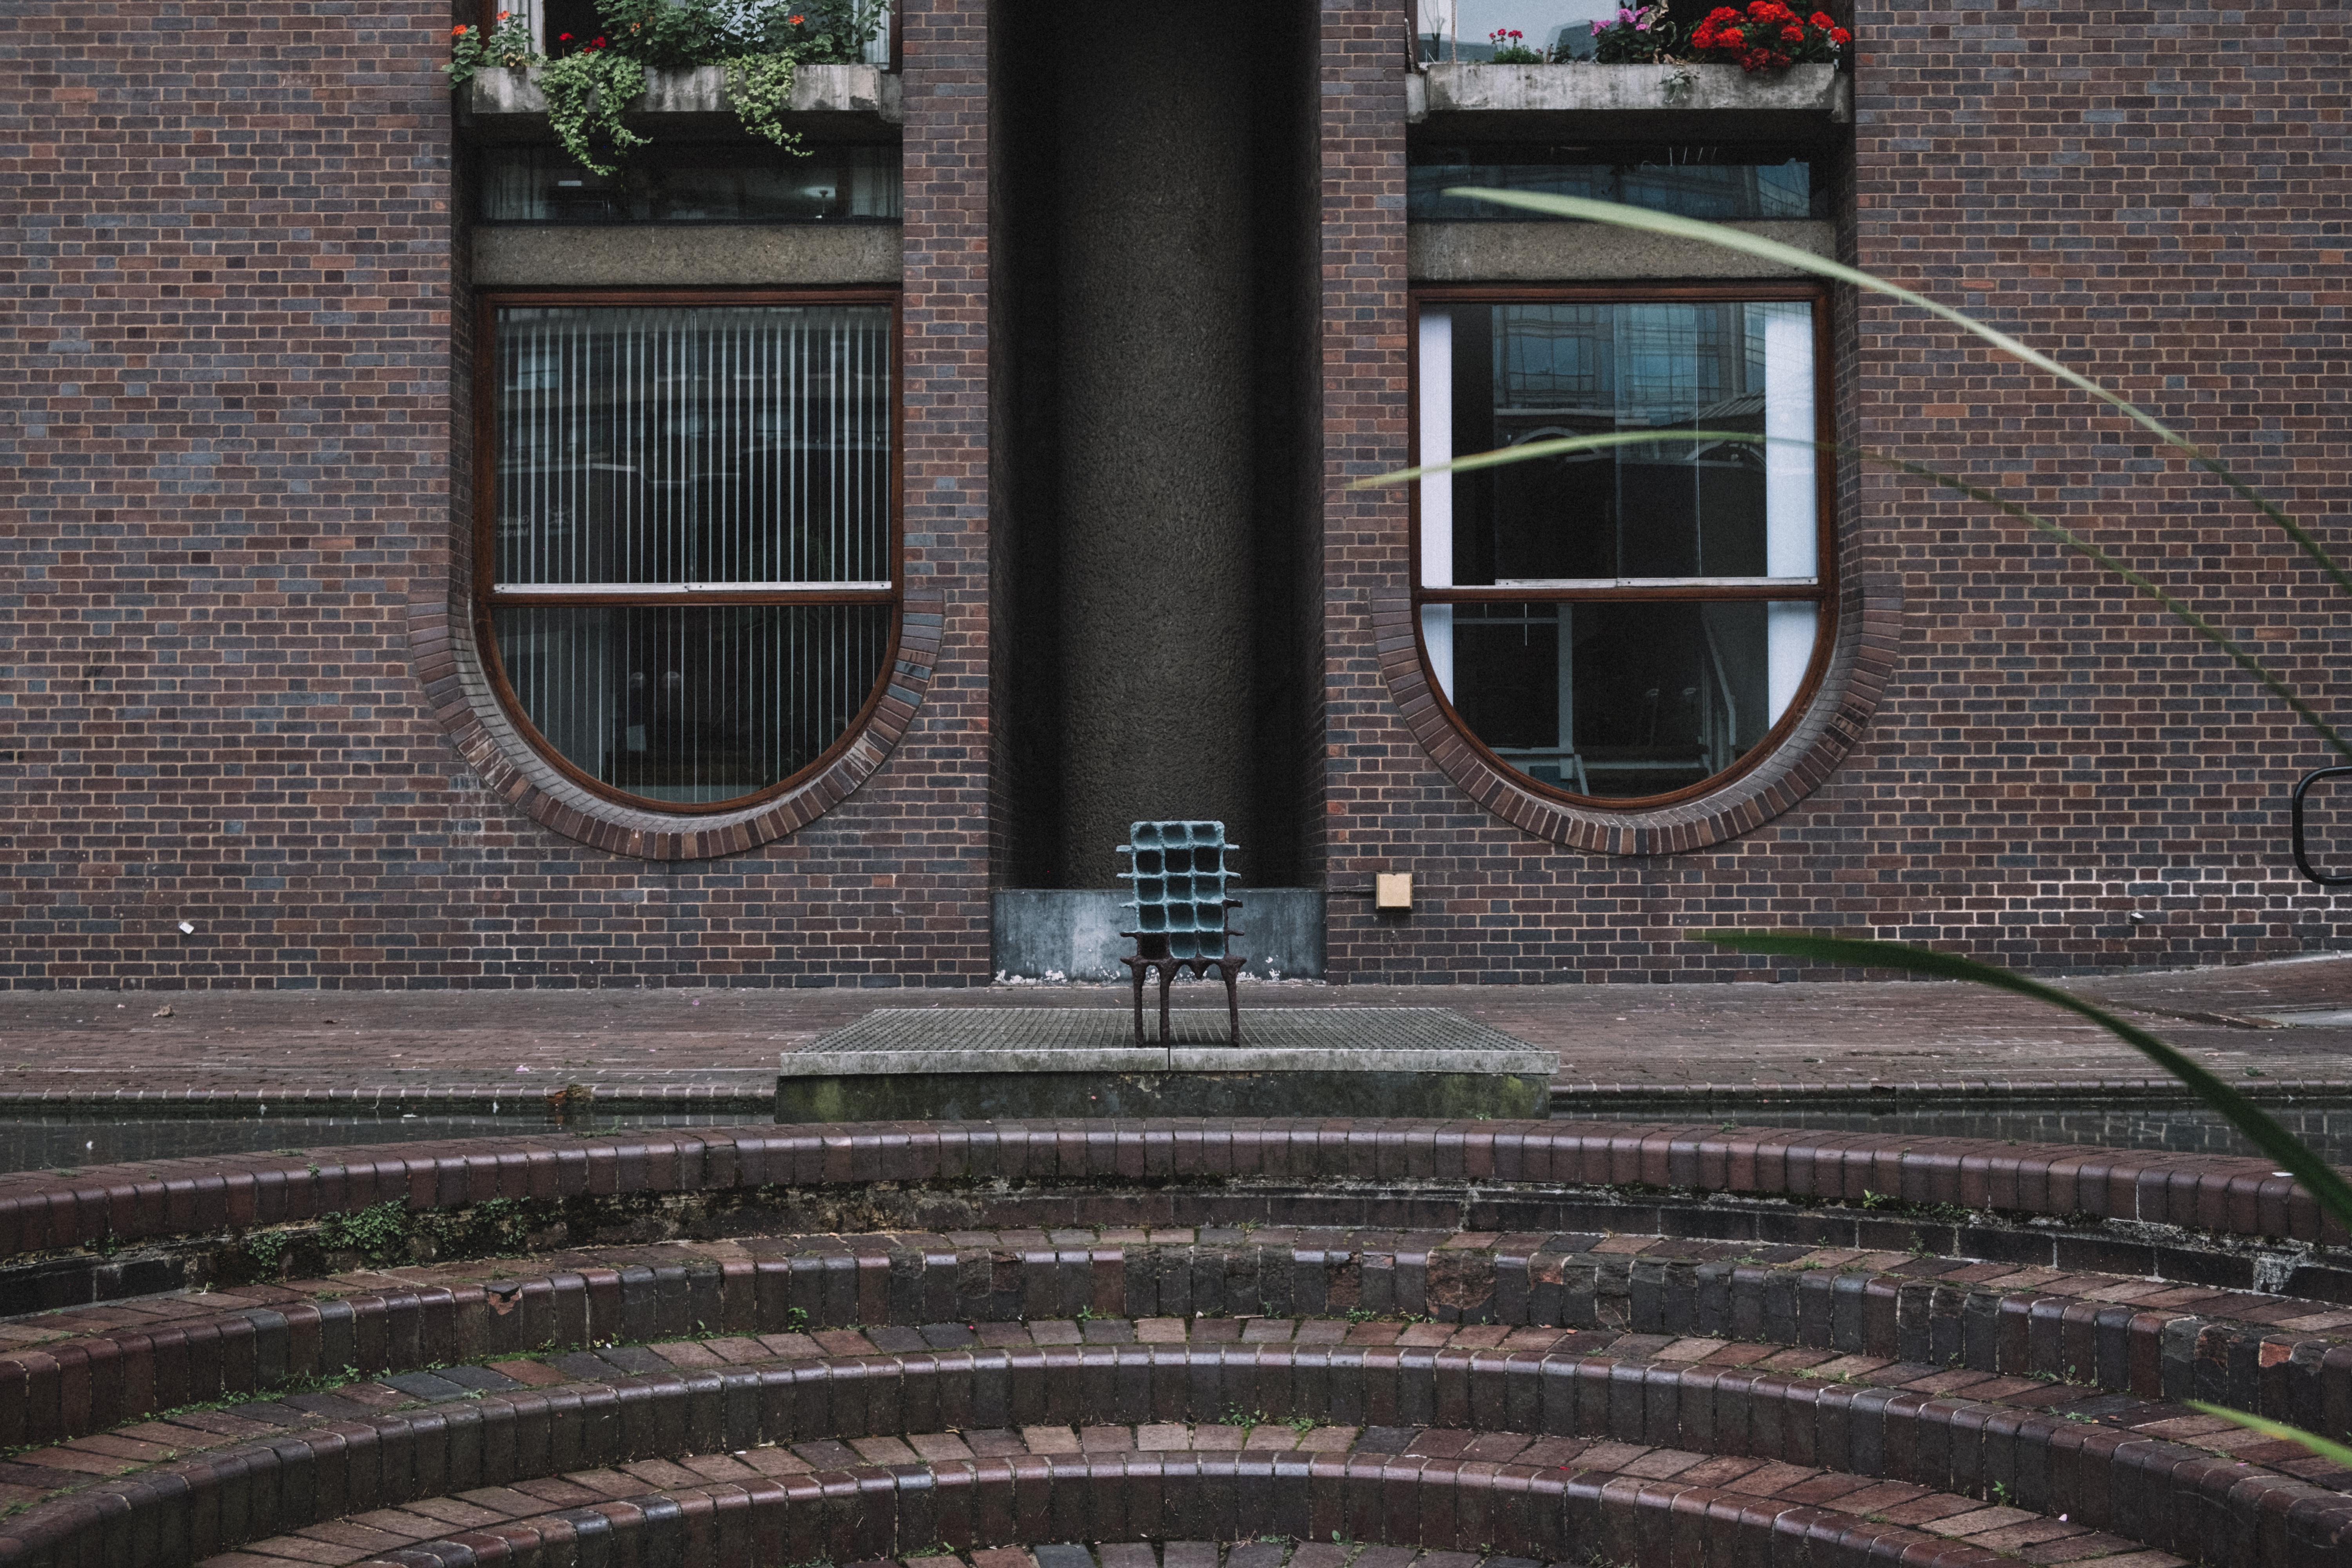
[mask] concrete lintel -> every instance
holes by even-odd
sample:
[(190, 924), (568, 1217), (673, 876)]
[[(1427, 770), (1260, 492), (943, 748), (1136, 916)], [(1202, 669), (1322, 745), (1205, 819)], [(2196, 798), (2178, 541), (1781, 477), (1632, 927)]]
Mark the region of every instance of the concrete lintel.
[[(1408, 230), (1408, 271), (1413, 282), (1568, 281), (1592, 279), (1748, 279), (1803, 276), (1802, 270), (1698, 241), (1600, 225), (1555, 221), (1415, 223)], [(1751, 221), (1725, 225), (1824, 257), (1835, 256), (1835, 226), (1826, 221)]]
[(1735, 65), (1604, 65), (1575, 62), (1554, 65), (1440, 64), (1407, 79), (1407, 121), (1433, 134), (1480, 139), (1732, 140), (1808, 137), (1852, 122), (1852, 79), (1829, 65), (1799, 65), (1776, 74), (1750, 74)]
[[(901, 79), (896, 74), (870, 65), (804, 65), (796, 68), (789, 110), (792, 115), (858, 117), (880, 124), (901, 125), (904, 119)], [(634, 115), (734, 117), (720, 66), (647, 69), (648, 92), (629, 109)], [(474, 75), (459, 102), (462, 121), (492, 128), (502, 122), (543, 121), (547, 110), (537, 68), (525, 71), (486, 69)]]
[(675, 226), (655, 225), (484, 226), (473, 236), (473, 282), (478, 286), (549, 286), (897, 284), (903, 274), (903, 240), (898, 224), (846, 225)]

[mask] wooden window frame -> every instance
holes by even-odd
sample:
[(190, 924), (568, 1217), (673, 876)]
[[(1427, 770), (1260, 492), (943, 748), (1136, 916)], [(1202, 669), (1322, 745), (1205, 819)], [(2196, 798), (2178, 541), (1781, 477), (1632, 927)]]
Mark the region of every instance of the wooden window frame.
[[(895, 287), (669, 289), (504, 288), (476, 291), (476, 321), (473, 581), (472, 611), (478, 655), (501, 710), (533, 752), (570, 781), (603, 799), (636, 811), (682, 817), (742, 814), (786, 794), (831, 765), (869, 727), (887, 689), (906, 626), (903, 531), (905, 403), (902, 293)], [(765, 584), (742, 586), (648, 584), (641, 591), (567, 592), (560, 584), (502, 589), (496, 574), (499, 314), (507, 307), (816, 305), (886, 305), (889, 311), (890, 358), (888, 535), (889, 584)], [(635, 795), (592, 776), (551, 743), (530, 719), (507, 677), (493, 620), (493, 611), (503, 606), (888, 604), (891, 613), (884, 646), (891, 651), (856, 713), (822, 752), (787, 777), (749, 794), (717, 802), (675, 802)]]
[[(1838, 605), (1834, 466), (1824, 450), (1816, 460), (1816, 565), (1811, 585), (1755, 582), (1680, 586), (1654, 581), (1637, 585), (1423, 587), (1420, 483), (1409, 487), (1410, 612), (1417, 657), (1429, 690), (1451, 727), (1488, 765), (1536, 795), (1586, 810), (1635, 814), (1691, 801), (1731, 784), (1785, 743), (1818, 695), (1836, 642)], [(1464, 721), (1437, 678), (1426, 647), (1423, 611), (1425, 605), (1662, 602), (1697, 603), (1754, 601), (1813, 603), (1816, 606), (1814, 642), (1807, 667), (1788, 705), (1763, 736), (1724, 770), (1678, 790), (1637, 797), (1582, 795), (1534, 777), (1494, 751)], [(1408, 290), (1408, 450), (1420, 461), (1420, 322), (1424, 305), (1575, 303), (1622, 304), (1683, 302), (1755, 303), (1804, 302), (1811, 306), (1816, 441), (1834, 442), (1832, 367), (1831, 295), (1828, 286), (1798, 279), (1717, 283), (1596, 283), (1546, 285), (1434, 285)]]

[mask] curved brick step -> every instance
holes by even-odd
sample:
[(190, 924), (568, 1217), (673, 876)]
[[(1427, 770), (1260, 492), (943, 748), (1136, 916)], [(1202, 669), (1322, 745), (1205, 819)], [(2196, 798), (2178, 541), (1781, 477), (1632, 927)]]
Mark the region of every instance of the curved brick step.
[[(73, 1173), (0, 1174), (0, 1258), (247, 1231), (398, 1200), (415, 1210), (451, 1209), (486, 1202), (937, 1184), (944, 1190), (1001, 1181), (1068, 1185), (1071, 1194), (1016, 1224), (1159, 1223), (1187, 1184), (1299, 1183), (1294, 1213), (1209, 1217), (1359, 1226), (1441, 1224), (1448, 1228), (1537, 1229), (1459, 1214), (1460, 1194), (1434, 1194), (1431, 1218), (1370, 1210), (1412, 1210), (1414, 1184), (1475, 1182), (1485, 1187), (1638, 1187), (1933, 1210), (1937, 1205), (2022, 1215), (2119, 1220), (2228, 1237), (2342, 1245), (2350, 1239), (2298, 1188), (2259, 1160), (1977, 1140), (1637, 1123), (1167, 1120), (1111, 1122), (918, 1122), (652, 1131), (595, 1137), (533, 1136), (322, 1151), (314, 1158), (262, 1153), (145, 1163)], [(1881, 1213), (1887, 1246), (1917, 1230), (1941, 1251), (1934, 1213)], [(1117, 1215), (1080, 1214), (1087, 1190), (1117, 1190)]]
[(768, 1335), (797, 1329), (1210, 1313), (1339, 1313), (1706, 1335), (2081, 1383), (2151, 1398), (2205, 1398), (2317, 1426), (2352, 1407), (2352, 1313), (2320, 1303), (2104, 1275), (1842, 1249), (1583, 1234), (1500, 1236), (1276, 1227), (1259, 1230), (1090, 1230), (775, 1237), (579, 1250), (550, 1257), (434, 1266), (128, 1302), (0, 1322), (0, 1448), (71, 1438), (188, 1404), (306, 1386), (349, 1371), (370, 1375), (605, 1341), (679, 1338), (717, 1330)]
[[(1195, 1540), (1188, 1560), (1215, 1565), (1218, 1542), (1272, 1536), (1328, 1544), (1306, 1562), (1409, 1564), (1419, 1549), (1504, 1568), (1563, 1558), (1580, 1562), (1764, 1563), (1800, 1548), (1810, 1564), (1898, 1563), (1921, 1568), (1970, 1568), (2018, 1561), (2153, 1564), (2180, 1562), (2117, 1535), (1976, 1500), (1802, 1467), (1633, 1444), (1449, 1430), (1318, 1428), (1297, 1445), (1257, 1443), (1265, 1428), (1159, 1426), (990, 1430), (690, 1456), (439, 1498), (414, 1508), (381, 1510), (211, 1558), (202, 1567), (467, 1568), (493, 1563), (542, 1568), (600, 1561), (659, 1562), (683, 1568), (906, 1558), (913, 1568), (940, 1568), (943, 1553), (1049, 1541)], [(1083, 1560), (1142, 1568), (1150, 1548)], [(1040, 1551), (1033, 1562), (1076, 1564), (1084, 1547)], [(1243, 1557), (1236, 1563), (1282, 1563), (1282, 1548)], [(1356, 1556), (1359, 1542), (1391, 1548), (1385, 1557)]]
[(2352, 1529), (2352, 1499), (2282, 1469), (2345, 1481), (2302, 1455), (2173, 1407), (2085, 1390), (1804, 1351), (1600, 1332), (1454, 1329), (1450, 1344), (1411, 1344), (1400, 1325), (1164, 1321), (1037, 1327), (948, 1325), (617, 1349), (417, 1373), (224, 1411), (195, 1411), (17, 1458), (0, 1468), (0, 1485), (47, 1497), (0, 1525), (0, 1561), (168, 1568), (257, 1540), (436, 1497), (696, 1452), (745, 1452), (769, 1445), (917, 1438), (954, 1429), (1195, 1423), (1234, 1415), (1391, 1428), (1421, 1426), (1611, 1440), (1800, 1467), (1996, 1500), (2210, 1562), (2295, 1565), (2340, 1561)]

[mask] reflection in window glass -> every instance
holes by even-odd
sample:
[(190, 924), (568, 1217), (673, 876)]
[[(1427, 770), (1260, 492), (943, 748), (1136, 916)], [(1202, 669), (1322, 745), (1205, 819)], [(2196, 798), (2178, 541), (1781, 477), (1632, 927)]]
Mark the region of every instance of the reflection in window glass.
[(814, 143), (804, 157), (739, 144), (713, 147), (658, 143), (639, 152), (610, 176), (599, 175), (567, 160), (558, 149), (536, 146), (491, 147), (481, 153), (481, 217), (484, 222), (530, 224), (898, 221), (901, 215), (901, 159), (897, 144)]
[(1540, 215), (1444, 194), (1454, 186), (1478, 186), (1574, 196), (1641, 206), (1710, 221), (1798, 220), (1828, 216), (1824, 184), (1809, 157), (1790, 150), (1667, 146), (1623, 148), (1451, 146), (1415, 150), (1408, 174), (1408, 217), (1413, 221), (1506, 222), (1549, 221)]
[[(1423, 356), (1442, 339), (1450, 367), (1452, 456), (1566, 437), (1680, 429), (1812, 437), (1811, 309), (1804, 303), (1664, 302), (1631, 304), (1538, 303), (1454, 308), (1444, 319), (1423, 313)], [(1811, 576), (1816, 511), (1811, 453), (1730, 441), (1664, 440), (1462, 473), (1446, 484), (1447, 586), (1563, 579)], [(1768, 401), (1777, 416), (1767, 432)]]
[[(1437, 683), (1470, 732), (1528, 777), (1578, 795), (1630, 799), (1680, 791), (1726, 771), (1763, 739), (1794, 700), (1816, 644), (1820, 510), (1811, 305), (1802, 301), (1669, 300), (1426, 305), (1420, 315), (1418, 413), (1422, 462), (1579, 435), (1641, 436), (1626, 445), (1423, 479), (1420, 489), (1423, 644)], [(1758, 434), (1771, 442), (1647, 438), (1675, 430)], [(1461, 589), (1526, 590), (1527, 599), (1452, 597)]]
[(1479, 603), (1447, 605), (1452, 620), (1452, 702), (1464, 723), (1500, 757), (1535, 779), (1585, 795), (1634, 797), (1675, 792), (1723, 772), (1762, 740), (1779, 716), (1769, 678), (1771, 638), (1794, 626), (1810, 651), (1814, 605), (1749, 602)]
[(1496, 48), (1492, 37), (1498, 30), (1517, 31), (1522, 37), (1510, 42), (1550, 58), (1589, 58), (1593, 53), (1591, 22), (1615, 20), (1620, 0), (1417, 0), (1421, 58), (1428, 61), (1483, 62), (1492, 60)]

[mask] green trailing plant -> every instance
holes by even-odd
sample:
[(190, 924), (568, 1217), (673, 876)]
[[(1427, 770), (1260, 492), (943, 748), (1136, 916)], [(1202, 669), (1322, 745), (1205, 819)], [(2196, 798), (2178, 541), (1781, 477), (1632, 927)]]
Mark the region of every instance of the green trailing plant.
[(527, 25), (503, 12), (494, 31), (462, 26), (452, 28), (448, 73), (453, 86), (463, 87), (482, 68), (538, 67), (552, 132), (572, 161), (604, 177), (649, 140), (626, 124), (625, 111), (646, 92), (646, 69), (721, 66), (729, 100), (747, 131), (796, 155), (805, 149), (783, 121), (801, 64), (856, 63), (879, 32), (886, 13), (880, 0), (823, 0), (810, 5), (786, 0), (598, 0), (603, 31), (587, 39), (559, 34), (544, 56), (532, 51)]
[[(2352, 1183), (2247, 1097), (2159, 1037), (2067, 991), (1974, 960), (1897, 943), (1809, 932), (1712, 931), (1698, 938), (1741, 952), (1801, 958), (1822, 965), (1893, 971), (1989, 985), (2073, 1012), (2108, 1031), (2171, 1075), (2303, 1186), (2327, 1215), (2352, 1230)], [(1897, 300), (1935, 315), (2011, 357), (2097, 399), (2224, 484), (2274, 525), (2348, 595), (2352, 576), (2303, 525), (2214, 457), (2139, 405), (2041, 353), (1957, 310), (1854, 268), (1757, 236), (1669, 214), (1581, 198), (1458, 187), (1447, 195), (1692, 239), (1739, 251)], [(1889, 467), (1948, 488), (2017, 519), (2083, 555), (2147, 595), (2266, 687), (2336, 752), (2352, 759), (2352, 742), (2265, 666), (2189, 605), (2081, 536), (1985, 489), (1889, 454), (1822, 443), (1796, 442)], [(1447, 470), (1460, 471), (1661, 438), (1658, 431), (1538, 442), (1358, 481), (1354, 489), (1397, 483)], [(2191, 1401), (2195, 1408), (2352, 1468), (2352, 1446), (2282, 1422), (2209, 1403)], [(1691, 441), (1765, 441), (1752, 432), (1690, 432)]]
[(547, 105), (551, 130), (572, 160), (598, 175), (611, 176), (626, 154), (649, 143), (626, 125), (623, 111), (646, 92), (646, 67), (635, 58), (610, 47), (586, 49), (549, 61), (541, 71), (540, 86)]
[(790, 52), (736, 56), (724, 62), (724, 79), (729, 100), (747, 131), (762, 137), (793, 154), (804, 151), (801, 138), (784, 125), (782, 116), (790, 103), (798, 62)]

